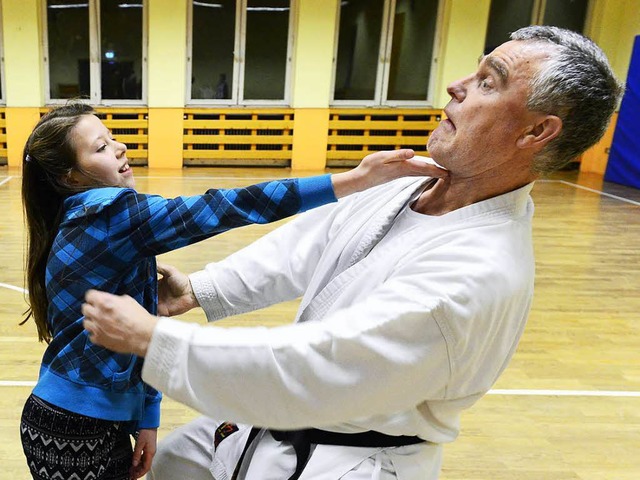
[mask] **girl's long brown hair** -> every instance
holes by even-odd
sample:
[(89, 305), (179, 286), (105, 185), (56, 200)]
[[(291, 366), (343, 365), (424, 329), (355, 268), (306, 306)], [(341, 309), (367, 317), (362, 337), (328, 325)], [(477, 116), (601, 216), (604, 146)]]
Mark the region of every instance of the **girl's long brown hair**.
[(32, 317), (36, 323), (39, 341), (51, 342), (52, 329), (47, 320), (48, 300), (45, 283), (45, 273), (48, 257), (61, 220), (63, 202), (66, 197), (77, 191), (67, 183), (68, 175), (78, 162), (73, 140), (72, 131), (82, 116), (96, 113), (91, 106), (78, 102), (74, 102), (55, 108), (42, 117), (26, 142), (23, 153), (22, 198), (27, 229), (26, 281), (28, 289), (28, 307), (22, 324)]

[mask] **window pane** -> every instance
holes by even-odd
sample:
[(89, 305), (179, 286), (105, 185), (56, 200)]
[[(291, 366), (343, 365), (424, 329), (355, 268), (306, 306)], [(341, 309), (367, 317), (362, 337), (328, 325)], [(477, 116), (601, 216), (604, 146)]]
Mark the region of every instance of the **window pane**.
[(392, 100), (426, 100), (429, 82), (437, 16), (438, 0), (425, 0), (418, 2), (411, 0), (397, 0), (395, 15), (393, 21), (393, 35), (387, 99)]
[(49, 73), (49, 94), (51, 99), (70, 98), (81, 96), (89, 97), (90, 93), (89, 58), (89, 10), (87, 1), (61, 0), (47, 0), (47, 22)]
[(543, 23), (546, 25), (552, 25), (572, 30), (581, 33), (583, 32), (588, 3), (588, 0), (555, 0), (546, 4)]
[(350, 0), (341, 2), (340, 18), (334, 99), (339, 100), (373, 100), (375, 96), (375, 89), (382, 24), (384, 0)]
[(243, 99), (257, 99), (284, 100), (287, 62), (290, 6), (290, 0), (248, 0), (247, 5), (244, 92)]
[(492, 0), (484, 53), (487, 54), (503, 43), (509, 40), (509, 34), (520, 28), (531, 24), (532, 11), (534, 0)]
[(143, 23), (143, 0), (129, 0), (125, 2), (118, 0), (100, 0), (101, 57), (101, 98), (106, 99), (142, 99), (142, 55)]
[(233, 72), (235, 27), (236, 13), (235, 0), (208, 0), (193, 2), (192, 59), (191, 99), (231, 99)]

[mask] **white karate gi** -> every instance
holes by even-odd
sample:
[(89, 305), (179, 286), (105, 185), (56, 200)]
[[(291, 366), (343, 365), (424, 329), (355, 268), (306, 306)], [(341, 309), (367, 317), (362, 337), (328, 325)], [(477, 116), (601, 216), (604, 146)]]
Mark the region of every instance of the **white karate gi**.
[[(373, 430), (390, 435), (420, 436), (428, 443), (392, 448), (316, 447), (301, 479), (370, 479), (433, 480), (439, 476), (442, 444), (453, 441), (459, 433), (459, 416), (490, 389), (513, 355), (527, 318), (533, 294), (534, 263), (531, 232), (533, 205), (529, 193), (533, 185), (438, 216), (421, 215), (406, 208), (428, 183), (426, 179), (401, 179), (302, 215), (239, 252), (190, 276), (198, 300), (211, 321), (302, 296), (296, 325), (234, 329), (196, 326), (162, 318), (152, 338), (142, 377), (156, 389), (214, 418), (279, 429), (313, 427), (348, 433)], [(212, 452), (214, 422), (203, 420), (167, 442), (154, 469), (168, 472), (155, 478), (172, 478), (171, 467), (184, 468), (184, 457), (190, 457), (194, 471), (213, 465), (217, 480), (225, 480), (223, 470), (230, 476), (243, 445), (242, 431), (228, 437)], [(293, 451), (267, 434), (247, 456), (240, 478), (251, 480), (286, 479), (296, 466)], [(184, 448), (186, 436), (194, 442)]]

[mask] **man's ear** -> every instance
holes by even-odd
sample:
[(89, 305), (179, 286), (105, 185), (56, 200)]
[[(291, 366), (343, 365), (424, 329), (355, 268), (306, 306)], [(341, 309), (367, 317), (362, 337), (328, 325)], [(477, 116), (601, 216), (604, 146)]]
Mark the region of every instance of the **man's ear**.
[(545, 147), (548, 143), (559, 135), (562, 129), (562, 121), (558, 116), (552, 115), (545, 115), (545, 116), (537, 120), (535, 124), (528, 127), (518, 139), (516, 144), (520, 148), (536, 148), (538, 151)]

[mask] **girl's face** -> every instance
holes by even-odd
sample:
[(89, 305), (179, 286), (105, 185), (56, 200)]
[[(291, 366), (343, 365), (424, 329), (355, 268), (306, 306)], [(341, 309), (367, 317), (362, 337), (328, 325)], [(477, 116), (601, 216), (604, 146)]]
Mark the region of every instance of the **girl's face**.
[(109, 186), (135, 188), (135, 182), (132, 170), (129, 166), (126, 154), (127, 148), (125, 144), (116, 141), (100, 119), (94, 115), (89, 114), (82, 116), (71, 133), (77, 156), (77, 166), (70, 173), (69, 180), (74, 186), (85, 187)]

